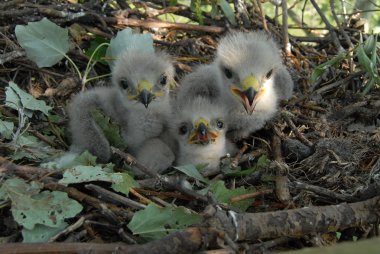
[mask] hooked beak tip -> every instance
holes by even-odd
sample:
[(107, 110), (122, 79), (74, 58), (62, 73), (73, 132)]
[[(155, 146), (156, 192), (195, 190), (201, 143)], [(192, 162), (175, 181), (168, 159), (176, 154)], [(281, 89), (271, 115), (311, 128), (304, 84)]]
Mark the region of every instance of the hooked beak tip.
[(148, 91), (145, 89), (141, 91), (139, 97), (140, 102), (146, 107), (144, 108), (148, 108), (148, 106), (152, 100), (152, 94)]

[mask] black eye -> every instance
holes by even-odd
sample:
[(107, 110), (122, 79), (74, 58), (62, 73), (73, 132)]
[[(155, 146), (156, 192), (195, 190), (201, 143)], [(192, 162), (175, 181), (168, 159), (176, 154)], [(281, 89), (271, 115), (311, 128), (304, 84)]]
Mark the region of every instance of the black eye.
[(266, 74), (265, 78), (266, 76), (266, 79), (270, 79), (272, 77), (273, 73), (273, 69), (272, 69)]
[(163, 73), (160, 77), (159, 82), (162, 86), (165, 86), (167, 82), (167, 76), (164, 74)]
[(225, 126), (224, 125), (223, 121), (219, 120), (217, 122), (217, 126), (220, 130), (221, 129)]
[(124, 79), (122, 79), (119, 81), (119, 85), (124, 89), (128, 89), (130, 84), (129, 84), (128, 80)]
[(186, 134), (188, 130), (186, 125), (183, 125), (179, 127), (179, 134), (181, 135), (185, 135)]
[(231, 79), (233, 75), (232, 74), (231, 70), (227, 68), (223, 68), (225, 69), (223, 70), (225, 75), (228, 79)]

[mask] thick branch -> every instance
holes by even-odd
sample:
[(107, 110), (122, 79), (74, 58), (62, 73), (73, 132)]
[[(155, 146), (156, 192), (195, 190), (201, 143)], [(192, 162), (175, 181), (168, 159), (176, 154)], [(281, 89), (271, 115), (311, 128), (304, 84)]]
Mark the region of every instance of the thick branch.
[(237, 214), (236, 217), (238, 240), (248, 240), (282, 237), (280, 236), (298, 237), (307, 234), (312, 234), (328, 232), (334, 232), (342, 230), (349, 227), (356, 227), (368, 224), (377, 223), (380, 209), (380, 196), (376, 197), (365, 201), (350, 204), (344, 203), (337, 205), (314, 207), (309, 207), (297, 209), (272, 212), (249, 214)]

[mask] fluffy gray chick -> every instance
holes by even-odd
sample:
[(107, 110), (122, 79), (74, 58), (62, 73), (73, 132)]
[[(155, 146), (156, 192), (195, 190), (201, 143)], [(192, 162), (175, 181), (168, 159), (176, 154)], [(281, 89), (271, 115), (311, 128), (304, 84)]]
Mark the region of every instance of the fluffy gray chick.
[(174, 69), (170, 57), (163, 52), (148, 53), (144, 52), (127, 51), (116, 60), (113, 70), (111, 87), (100, 87), (82, 92), (76, 96), (68, 106), (69, 119), (69, 128), (72, 134), (72, 144), (71, 151), (80, 152), (87, 150), (98, 157), (101, 162), (106, 162), (111, 158), (110, 144), (99, 127), (90, 115), (93, 110), (98, 109), (121, 127), (121, 135), (127, 145), (127, 150), (146, 166), (156, 170), (162, 170), (170, 166), (174, 159), (174, 155), (167, 145), (160, 140), (160, 136), (165, 128), (170, 110), (169, 97), (170, 84), (174, 81)]
[(266, 122), (273, 117), (277, 110), (279, 100), (291, 98), (293, 88), (293, 82), (290, 75), (282, 61), (279, 48), (273, 39), (269, 35), (262, 31), (245, 33), (243, 32), (232, 32), (220, 40), (217, 50), (217, 55), (213, 65), (220, 71), (223, 81), (223, 90), (227, 91), (231, 95), (224, 98), (226, 100), (233, 98), (233, 104), (227, 120), (229, 127), (227, 136), (235, 140), (247, 137), (250, 133), (263, 127)]
[[(177, 92), (177, 96), (174, 102), (174, 107), (173, 124), (171, 128), (172, 133), (176, 140), (178, 146), (175, 165), (196, 164), (208, 164), (206, 169), (211, 171), (219, 168), (220, 158), (228, 153), (234, 152), (235, 148), (226, 138), (226, 134), (227, 126), (225, 122), (227, 111), (227, 107), (219, 100), (212, 100), (209, 94), (219, 90), (208, 90), (209, 87), (218, 87), (218, 80), (213, 78), (209, 79), (209, 75), (199, 76), (200, 73), (210, 73), (206, 71), (209, 66), (205, 66), (196, 71), (188, 75), (183, 79), (182, 83)], [(201, 83), (207, 83), (206, 90), (201, 91), (203, 86), (196, 86)], [(194, 88), (194, 86), (201, 89), (189, 91), (188, 88)]]

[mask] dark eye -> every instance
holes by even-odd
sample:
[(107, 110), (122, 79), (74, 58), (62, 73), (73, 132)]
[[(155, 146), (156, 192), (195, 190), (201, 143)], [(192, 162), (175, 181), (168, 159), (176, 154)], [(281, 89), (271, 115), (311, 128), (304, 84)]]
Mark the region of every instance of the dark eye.
[(185, 135), (186, 134), (188, 130), (186, 125), (183, 125), (179, 127), (179, 134), (181, 135)]
[(270, 79), (272, 77), (273, 73), (273, 69), (272, 69), (266, 74), (265, 78), (266, 76), (266, 79)]
[(119, 82), (120, 86), (124, 89), (128, 89), (130, 85), (128, 81), (129, 80), (123, 79), (122, 78)]
[(163, 73), (160, 77), (159, 81), (162, 86), (165, 86), (167, 82), (167, 76), (164, 74)]
[(221, 129), (225, 126), (224, 125), (223, 121), (219, 120), (217, 122), (217, 126), (220, 130)]
[(225, 69), (223, 70), (225, 75), (228, 79), (231, 79), (233, 75), (232, 74), (231, 70), (227, 68), (223, 68)]

